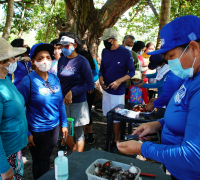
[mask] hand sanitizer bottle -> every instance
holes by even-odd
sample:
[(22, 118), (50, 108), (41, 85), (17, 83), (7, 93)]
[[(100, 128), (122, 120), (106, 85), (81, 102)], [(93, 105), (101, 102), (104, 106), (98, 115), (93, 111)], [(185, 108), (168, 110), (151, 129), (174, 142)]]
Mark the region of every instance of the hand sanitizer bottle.
[(54, 162), (55, 168), (55, 179), (58, 180), (67, 180), (68, 178), (68, 159), (65, 155), (64, 157), (64, 152), (62, 151), (58, 151), (58, 156), (55, 160)]

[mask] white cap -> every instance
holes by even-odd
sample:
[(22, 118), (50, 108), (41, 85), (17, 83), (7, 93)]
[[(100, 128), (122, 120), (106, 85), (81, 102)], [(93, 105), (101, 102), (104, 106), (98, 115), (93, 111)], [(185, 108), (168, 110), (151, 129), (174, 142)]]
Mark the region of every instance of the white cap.
[(64, 151), (58, 151), (58, 156), (60, 157), (64, 156)]

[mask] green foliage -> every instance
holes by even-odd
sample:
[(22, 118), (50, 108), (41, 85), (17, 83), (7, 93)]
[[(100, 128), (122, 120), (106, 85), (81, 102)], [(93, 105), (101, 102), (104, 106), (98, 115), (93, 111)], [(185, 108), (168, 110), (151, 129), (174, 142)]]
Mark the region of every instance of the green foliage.
[[(137, 40), (141, 40), (145, 42), (145, 43), (149, 41), (156, 42), (157, 37), (159, 28), (160, 17), (161, 1), (159, 0), (151, 0), (152, 3), (158, 14), (157, 18), (148, 4), (148, 0), (141, 0), (138, 4), (130, 9), (129, 12), (124, 14), (115, 26), (119, 27), (118, 28), (118, 29), (123, 28), (127, 29), (125, 34), (131, 34), (140, 38)], [(171, 0), (171, 20), (176, 19), (174, 18), (186, 15), (193, 15), (200, 16), (199, 5), (200, 4), (200, 0)]]
[(171, 20), (176, 19), (174, 18), (179, 17), (187, 15), (195, 15), (200, 17), (200, 13), (199, 8), (200, 0), (171, 0), (172, 7), (171, 8)]
[[(125, 28), (126, 30), (125, 34), (131, 34), (138, 38), (135, 39), (137, 40), (141, 40), (145, 42), (152, 41), (154, 41), (155, 43), (157, 36), (158, 32), (159, 20), (160, 16), (156, 17), (150, 7), (148, 6), (147, 1), (143, 0), (141, 0), (137, 5), (131, 8), (128, 13), (125, 13), (120, 19), (116, 25), (117, 26), (118, 26), (121, 28)], [(152, 0), (152, 3), (156, 10), (159, 15), (160, 9), (160, 0)]]
[(52, 4), (46, 4), (46, 6), (38, 11), (38, 12), (40, 15), (39, 19), (40, 23), (38, 25), (37, 29), (36, 40), (39, 44), (39, 42), (44, 42), (45, 40), (48, 25), (49, 19), (51, 22), (50, 31), (48, 41), (50, 42), (54, 39), (56, 38), (56, 28), (55, 23), (58, 17), (65, 20), (66, 19), (65, 12), (65, 2), (62, 0), (57, 0), (55, 4), (55, 6), (52, 13), (50, 13)]

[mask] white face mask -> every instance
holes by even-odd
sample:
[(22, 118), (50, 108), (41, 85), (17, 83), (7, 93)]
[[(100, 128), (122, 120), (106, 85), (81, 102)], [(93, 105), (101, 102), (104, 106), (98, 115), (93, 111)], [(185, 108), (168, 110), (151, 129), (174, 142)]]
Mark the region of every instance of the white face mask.
[(44, 61), (40, 62), (35, 61), (35, 64), (38, 69), (42, 72), (46, 72), (50, 69), (52, 64), (52, 60), (48, 61), (50, 60), (45, 59)]
[(15, 63), (8, 62), (9, 64), (9, 66), (7, 67), (3, 66), (8, 70), (9, 75), (10, 74), (14, 73), (15, 69), (16, 71), (17, 66), (17, 62), (13, 62)]
[(131, 51), (132, 49), (132, 47), (126, 46), (125, 47), (125, 48)]

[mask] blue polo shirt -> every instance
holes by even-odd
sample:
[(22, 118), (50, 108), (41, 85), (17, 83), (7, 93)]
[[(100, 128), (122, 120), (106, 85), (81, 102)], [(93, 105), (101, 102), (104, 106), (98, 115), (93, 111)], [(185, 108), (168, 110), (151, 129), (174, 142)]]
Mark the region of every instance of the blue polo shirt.
[(29, 74), (32, 70), (32, 65), (30, 61), (29, 62), (19, 61), (17, 63), (17, 68), (13, 74), (8, 74), (8, 76), (14, 85), (18, 88), (18, 86), (23, 78), (24, 77)]
[[(102, 57), (100, 69), (99, 74), (99, 78), (101, 75), (104, 79), (104, 83), (107, 85), (108, 85), (117, 80), (125, 76), (125, 75), (129, 75), (131, 79), (135, 74), (135, 71), (133, 59), (131, 52), (129, 50), (122, 46), (120, 46), (115, 50), (109, 50), (105, 48), (102, 52)], [(105, 91), (110, 94), (117, 95), (121, 95), (125, 94), (125, 90), (126, 82), (124, 82), (115, 90), (110, 88), (106, 90)]]
[(158, 108), (162, 108), (163, 106), (167, 106), (170, 100), (173, 95), (178, 89), (182, 84), (184, 81), (184, 79), (182, 79), (175, 75), (170, 71), (169, 70), (166, 74), (166, 75), (163, 80), (162, 88), (163, 92), (159, 97), (159, 98), (154, 101), (153, 103), (154, 107)]
[(194, 78), (189, 78), (186, 80), (184, 82), (171, 99), (166, 110), (164, 118), (160, 120), (162, 127), (161, 144), (157, 144), (150, 142), (143, 142), (141, 149), (142, 155), (148, 158), (153, 159), (162, 163), (166, 166), (167, 169), (175, 178), (183, 180), (189, 180), (200, 179), (200, 173), (199, 169), (200, 165), (200, 115), (199, 111), (200, 93), (200, 72), (198, 72)]
[[(62, 127), (67, 127), (67, 119), (66, 112), (59, 80), (58, 77), (50, 73), (48, 75), (48, 80), (50, 88), (49, 87), (45, 85), (45, 81), (46, 80), (42, 79), (35, 71), (29, 74), (29, 75), (31, 79), (31, 82), (28, 76), (25, 76), (22, 81), (18, 87), (19, 92), (22, 94), (25, 100), (25, 104), (27, 109), (27, 113), (28, 127), (29, 131), (38, 132), (42, 132), (51, 130), (54, 129), (61, 121)], [(28, 135), (30, 135), (30, 132), (29, 133)]]

